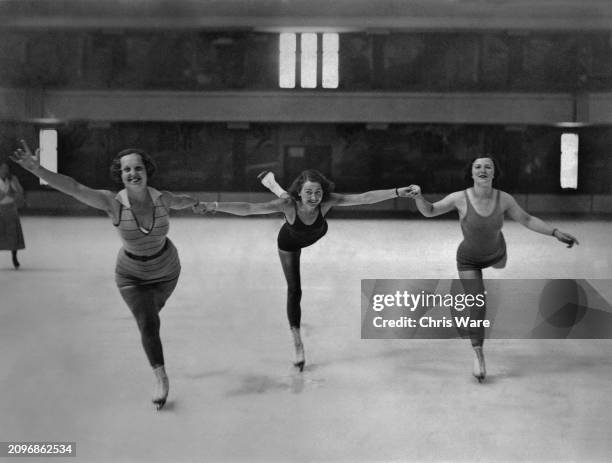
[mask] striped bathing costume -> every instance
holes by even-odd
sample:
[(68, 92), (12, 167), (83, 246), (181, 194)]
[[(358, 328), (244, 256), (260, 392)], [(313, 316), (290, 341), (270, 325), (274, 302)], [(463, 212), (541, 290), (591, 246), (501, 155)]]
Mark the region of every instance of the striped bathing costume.
[(499, 190), (493, 190), (497, 195), (494, 211), (486, 217), (481, 215), (473, 208), (466, 189), (465, 192), (467, 210), (465, 215), (460, 221), (464, 239), (458, 247), (456, 257), (458, 270), (478, 270), (494, 265), (504, 259), (506, 255), (506, 245), (504, 237), (501, 231), (503, 225), (504, 215), (500, 205), (500, 198), (501, 194)]
[(165, 282), (177, 282), (181, 268), (177, 251), (174, 245), (167, 237), (169, 226), (169, 219), (168, 210), (161, 200), (162, 193), (150, 187), (148, 188), (153, 204), (153, 220), (151, 230), (146, 230), (140, 225), (132, 212), (126, 189), (119, 192), (115, 198), (120, 204), (119, 221), (115, 223), (123, 244), (117, 256), (115, 279), (119, 288), (130, 286), (139, 286)]

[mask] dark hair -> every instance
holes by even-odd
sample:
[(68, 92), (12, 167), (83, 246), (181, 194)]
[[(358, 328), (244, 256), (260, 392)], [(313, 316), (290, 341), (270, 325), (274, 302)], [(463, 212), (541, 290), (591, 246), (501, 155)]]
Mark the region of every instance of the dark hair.
[(147, 174), (147, 178), (150, 180), (158, 168), (153, 160), (144, 150), (130, 148), (120, 151), (113, 159), (110, 168), (110, 173), (112, 180), (118, 184), (122, 184), (121, 173), (121, 163), (120, 161), (122, 157), (132, 154), (138, 154), (141, 158)]
[(287, 191), (295, 201), (300, 201), (300, 198), (299, 194), (304, 184), (308, 181), (318, 183), (320, 184), (323, 191), (322, 201), (327, 200), (334, 189), (335, 185), (320, 172), (314, 169), (310, 169), (302, 172), (293, 182)]
[(464, 177), (465, 181), (469, 184), (473, 183), (472, 172), (472, 168), (474, 163), (477, 159), (481, 159), (486, 158), (491, 159), (493, 164), (495, 173), (494, 177), (493, 182), (499, 181), (502, 176), (502, 171), (499, 166), (499, 163), (494, 156), (487, 154), (483, 154), (485, 155), (474, 156), (466, 166), (464, 172)]

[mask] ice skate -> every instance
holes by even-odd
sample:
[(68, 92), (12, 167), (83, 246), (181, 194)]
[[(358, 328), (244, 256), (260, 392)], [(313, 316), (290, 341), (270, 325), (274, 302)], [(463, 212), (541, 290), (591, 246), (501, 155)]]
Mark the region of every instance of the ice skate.
[(477, 379), (479, 383), (483, 383), (486, 377), (486, 373), (485, 360), (482, 346), (475, 346), (474, 348), (475, 356), (473, 366), (473, 376)]
[(305, 356), (303, 344), (302, 342), (299, 328), (293, 328), (291, 329), (293, 336), (294, 344), (296, 355), (296, 360), (294, 363), (294, 367), (298, 369), (301, 373), (304, 369), (305, 365)]
[(163, 365), (158, 367), (153, 370), (156, 378), (156, 382), (154, 391), (152, 401), (157, 410), (161, 410), (164, 406), (166, 402), (169, 391), (169, 380)]

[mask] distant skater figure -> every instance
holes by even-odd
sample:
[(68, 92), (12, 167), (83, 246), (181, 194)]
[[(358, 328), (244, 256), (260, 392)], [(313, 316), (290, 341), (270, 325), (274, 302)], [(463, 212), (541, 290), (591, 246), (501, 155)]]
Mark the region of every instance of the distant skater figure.
[(18, 250), (25, 250), (25, 245), (24, 238), (19, 216), (18, 209), (24, 203), (24, 191), (17, 177), (12, 174), (7, 162), (0, 162), (0, 250), (6, 250), (11, 251), (13, 266), (15, 270), (19, 269), (20, 263), (18, 260)]
[(327, 233), (328, 225), (325, 217), (333, 206), (352, 206), (376, 203), (406, 195), (409, 187), (370, 191), (359, 194), (342, 194), (332, 193), (334, 184), (321, 173), (315, 170), (305, 170), (296, 178), (287, 193), (279, 187), (277, 193), (283, 197), (264, 203), (232, 202), (210, 202), (202, 203), (193, 210), (200, 213), (211, 212), (223, 212), (243, 216), (282, 212), (286, 220), (279, 232), (277, 239), (278, 252), (287, 285), (287, 302), (286, 309), (295, 349), (295, 360), (294, 365), (299, 371), (303, 371), (306, 360), (300, 331), (301, 319), (301, 303), (302, 291), (301, 286), (300, 263), (301, 250), (316, 243)]
[[(466, 168), (465, 179), (474, 185), (466, 190), (454, 192), (433, 204), (424, 199), (419, 185), (411, 185), (410, 197), (414, 197), (418, 210), (426, 217), (434, 217), (454, 210), (458, 211), (462, 232), (464, 238), (457, 249), (456, 258), (459, 277), (467, 294), (484, 294), (483, 269), (488, 267), (501, 268), (505, 267), (507, 259), (506, 244), (501, 231), (505, 214), (530, 230), (543, 234), (552, 236), (571, 247), (579, 242), (575, 237), (553, 227), (540, 219), (525, 212), (511, 195), (493, 187), (494, 179), (499, 178), (501, 173), (495, 159), (488, 155), (472, 159)], [(486, 369), (483, 348), (485, 327), (470, 330), (470, 339), (475, 353), (473, 374), (479, 382), (483, 382), (486, 376)], [(485, 307), (472, 310), (471, 318), (484, 319)]]
[(193, 207), (199, 201), (186, 195), (176, 195), (165, 191), (161, 192), (147, 185), (156, 170), (154, 162), (145, 151), (137, 149), (125, 149), (117, 154), (111, 164), (111, 177), (119, 184), (123, 184), (124, 189), (117, 193), (106, 190), (97, 190), (86, 187), (70, 177), (49, 171), (40, 165), (38, 149), (34, 154), (22, 139), (22, 148), (16, 150), (11, 159), (58, 190), (73, 197), (87, 205), (105, 211), (118, 231), (123, 244), (117, 256), (115, 278), (120, 293), (136, 320), (140, 332), (142, 344), (156, 379), (152, 402), (158, 410), (165, 406), (169, 390), (169, 380), (166, 372), (160, 333), (160, 320), (159, 313), (177, 285), (181, 267), (176, 248), (167, 236), (169, 228), (169, 210)]

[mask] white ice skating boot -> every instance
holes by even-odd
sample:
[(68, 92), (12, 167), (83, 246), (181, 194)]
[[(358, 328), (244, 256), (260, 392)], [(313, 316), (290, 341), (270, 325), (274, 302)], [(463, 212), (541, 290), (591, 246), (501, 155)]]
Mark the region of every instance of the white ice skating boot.
[(482, 346), (475, 346), (473, 347), (475, 355), (473, 366), (473, 375), (480, 383), (484, 382), (486, 375), (486, 371), (485, 360)]
[(293, 327), (291, 330), (293, 337), (294, 344), (296, 355), (296, 360), (293, 365), (301, 372), (303, 371), (305, 364), (305, 356), (304, 349), (300, 333), (300, 329)]
[(269, 171), (262, 171), (258, 176), (258, 178), (262, 184), (278, 197), (281, 198), (288, 198), (289, 196), (287, 192), (276, 182), (275, 177), (273, 172)]
[(153, 394), (152, 401), (157, 410), (161, 410), (166, 402), (169, 391), (169, 380), (163, 365), (158, 367), (153, 370), (156, 380), (156, 382)]

